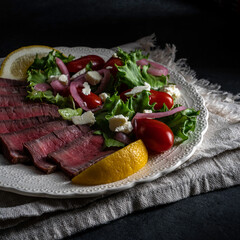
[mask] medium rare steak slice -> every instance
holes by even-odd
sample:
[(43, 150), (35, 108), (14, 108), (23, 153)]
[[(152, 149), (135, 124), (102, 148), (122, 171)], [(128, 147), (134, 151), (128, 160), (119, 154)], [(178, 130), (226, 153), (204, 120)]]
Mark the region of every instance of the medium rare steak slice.
[(26, 96), (27, 94), (27, 88), (23, 86), (11, 86), (1, 87), (0, 85), (0, 95), (22, 95)]
[(89, 167), (103, 157), (111, 153), (110, 151), (103, 151), (102, 149), (104, 141), (103, 137), (99, 135), (94, 135), (90, 132), (68, 144), (64, 147), (48, 155), (64, 172), (72, 178), (77, 175), (84, 170)]
[(85, 125), (80, 125), (78, 126), (74, 125), (70, 125), (72, 126), (67, 126), (66, 128), (56, 131), (53, 132), (42, 137), (25, 143), (24, 146), (25, 150), (29, 153), (31, 160), (33, 160), (35, 166), (41, 170), (46, 173), (50, 173), (56, 170), (56, 165), (48, 161), (48, 154), (53, 152), (59, 149), (68, 143), (71, 142), (77, 138), (78, 138), (90, 131), (89, 127)]
[(25, 81), (14, 80), (12, 79), (0, 78), (0, 87), (11, 86), (26, 86), (29, 84)]
[(31, 103), (33, 104), (28, 104), (23, 106), (15, 107), (0, 107), (0, 120), (8, 120), (12, 119), (13, 120), (27, 118), (39, 116), (45, 116), (60, 117), (60, 115), (58, 112), (58, 108), (56, 105), (40, 103)]
[(29, 159), (25, 153), (23, 148), (23, 144), (26, 142), (33, 140), (48, 134), (53, 131), (61, 129), (67, 126), (68, 125), (67, 121), (60, 120), (58, 121), (54, 121), (45, 123), (29, 128), (15, 132), (11, 133), (8, 133), (1, 135), (0, 139), (2, 151), (4, 156), (13, 163), (26, 162), (29, 160)]
[(18, 106), (22, 106), (26, 104), (29, 104), (24, 102), (25, 98), (25, 96), (18, 94), (20, 95), (11, 95), (13, 96), (5, 95), (0, 95), (0, 107), (7, 107), (14, 106), (12, 107)]
[(3, 134), (18, 131), (24, 129), (29, 128), (33, 126), (38, 125), (45, 122), (49, 122), (57, 119), (56, 117), (50, 116), (41, 116), (37, 117), (33, 117), (25, 119), (11, 120), (4, 120), (0, 121), (0, 134)]

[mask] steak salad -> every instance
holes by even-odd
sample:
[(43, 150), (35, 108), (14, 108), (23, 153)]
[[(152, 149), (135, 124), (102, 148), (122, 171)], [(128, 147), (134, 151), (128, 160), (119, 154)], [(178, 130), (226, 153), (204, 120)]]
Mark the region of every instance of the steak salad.
[(128, 53), (119, 48), (115, 54), (106, 62), (98, 55), (89, 55), (76, 59), (72, 55), (66, 56), (54, 49), (45, 57), (40, 58), (36, 56), (34, 61), (27, 71), (27, 81), (23, 82), (0, 78), (0, 140), (2, 152), (11, 163), (32, 162), (37, 168), (46, 173), (51, 173), (59, 168), (71, 178), (77, 175), (106, 156), (138, 139), (142, 140), (150, 153), (161, 153), (170, 149), (173, 145), (180, 144), (188, 139), (190, 132), (194, 131), (199, 111), (177, 104), (176, 100), (181, 94), (177, 86), (172, 82), (167, 68), (151, 60), (139, 50)]

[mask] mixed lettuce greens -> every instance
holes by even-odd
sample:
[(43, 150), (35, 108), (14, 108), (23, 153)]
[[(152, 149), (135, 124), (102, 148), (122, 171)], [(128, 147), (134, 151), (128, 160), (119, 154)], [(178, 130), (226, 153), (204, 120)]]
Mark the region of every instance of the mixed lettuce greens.
[(129, 54), (120, 49), (118, 49), (117, 56), (123, 61), (124, 65), (122, 66), (118, 66), (118, 86), (122, 83), (126, 84), (129, 88), (131, 88), (144, 85), (145, 82), (149, 84), (150, 84), (151, 88), (158, 90), (167, 84), (167, 77), (163, 75), (161, 76), (154, 76), (147, 73), (149, 66), (143, 66), (142, 68), (135, 63), (139, 60), (148, 58), (148, 55), (143, 55), (141, 51), (139, 50), (134, 51), (129, 53)]
[(58, 105), (60, 107), (73, 107), (73, 101), (71, 97), (72, 96), (65, 97), (59, 94), (60, 93), (54, 94), (54, 92), (50, 90), (44, 91), (38, 91), (34, 89), (34, 86), (40, 83), (47, 83), (48, 79), (52, 76), (62, 75), (56, 63), (56, 57), (60, 58), (64, 63), (68, 63), (74, 59), (74, 57), (70, 55), (69, 57), (64, 56), (61, 52), (54, 50), (53, 50), (45, 57), (39, 58), (38, 55), (36, 57), (33, 63), (29, 68), (27, 71), (27, 82), (28, 80), (30, 90), (28, 92), (27, 98), (34, 101), (45, 101), (54, 104)]
[[(136, 61), (143, 59), (147, 59), (149, 55), (145, 55), (139, 50), (128, 53), (118, 48), (117, 55), (123, 61), (123, 66), (117, 66), (118, 72), (114, 81), (113, 77), (108, 87), (108, 93), (111, 95), (106, 100), (101, 110), (97, 111), (95, 114), (96, 123), (92, 126), (95, 130), (95, 134), (102, 134), (104, 137), (106, 147), (123, 147), (124, 144), (114, 139), (114, 133), (109, 128), (109, 119), (117, 115), (121, 114), (126, 117), (131, 121), (135, 114), (139, 112), (141, 113), (145, 110), (150, 110), (153, 112), (162, 112), (170, 110), (164, 103), (162, 109), (157, 110), (153, 109), (155, 104), (150, 105), (149, 102), (150, 91), (145, 90), (130, 97), (125, 101), (121, 100), (119, 89), (122, 84), (126, 85), (129, 89), (138, 86), (142, 86), (147, 83), (155, 90), (160, 90), (168, 84), (169, 77), (168, 75), (154, 76), (148, 73), (149, 65), (146, 65), (141, 67), (137, 65)], [(82, 108), (76, 108), (72, 96), (63, 96), (50, 90), (44, 91), (43, 92), (35, 90), (34, 86), (39, 83), (46, 83), (51, 76), (60, 75), (61, 73), (56, 63), (56, 57), (60, 58), (65, 63), (72, 61), (74, 57), (70, 55), (67, 57), (57, 51), (52, 51), (47, 56), (40, 59), (37, 55), (34, 62), (27, 71), (29, 85), (30, 89), (28, 93), (28, 98), (32, 100), (44, 101), (58, 105), (60, 108), (59, 112), (64, 119), (69, 120), (74, 116), (78, 116), (82, 114)], [(200, 112), (193, 109), (188, 109), (158, 120), (167, 124), (173, 132), (176, 142), (180, 143), (188, 139), (189, 133), (195, 130), (197, 118)], [(91, 70), (91, 64), (90, 62), (86, 70)], [(133, 133), (128, 136), (134, 138)], [(177, 106), (176, 104), (173, 108)]]
[(198, 114), (199, 116), (200, 111), (197, 111), (193, 109), (187, 109), (182, 111), (181, 111), (167, 117), (159, 119), (159, 120), (163, 122), (170, 127), (174, 135), (175, 139), (175, 143), (181, 143), (186, 140), (188, 139), (189, 135), (190, 132), (194, 132), (196, 126), (197, 118)]

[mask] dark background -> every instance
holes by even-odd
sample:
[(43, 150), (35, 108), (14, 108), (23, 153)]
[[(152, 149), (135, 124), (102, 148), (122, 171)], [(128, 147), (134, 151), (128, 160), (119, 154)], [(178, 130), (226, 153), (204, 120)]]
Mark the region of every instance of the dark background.
[[(240, 92), (240, 62), (239, 58), (240, 52), (240, 4), (238, 0), (199, 1), (169, 0), (123, 0), (115, 1), (105, 0), (99, 1), (95, 0), (75, 1), (54, 0), (50, 1), (42, 0), (29, 1), (23, 0), (10, 0), (1, 2), (0, 27), (0, 57), (4, 57), (10, 52), (20, 47), (35, 44), (54, 46), (83, 46), (108, 48), (134, 41), (147, 35), (156, 34), (158, 44), (162, 47), (167, 43), (177, 45), (177, 58), (186, 58), (189, 65), (196, 71), (197, 77), (206, 79), (212, 82), (222, 85), (222, 90), (231, 92), (236, 94)], [(189, 198), (175, 203), (150, 209), (133, 214), (108, 224), (82, 232), (67, 239), (82, 239), (170, 239), (240, 239), (240, 186), (232, 188)]]
[(239, 73), (240, 69), (239, 55), (240, 51), (240, 13), (239, 0), (199, 0), (195, 1), (179, 0), (119, 0), (115, 1), (105, 0), (84, 0), (80, 1), (72, 0), (37, 0), (33, 1), (21, 0), (9, 0), (1, 3), (1, 12), (0, 19), (1, 23), (0, 38), (0, 56), (4, 57), (10, 52), (21, 46), (36, 44), (55, 46), (84, 46), (109, 48), (136, 40), (147, 35), (156, 34), (158, 44), (163, 47), (166, 43), (175, 44), (178, 50), (177, 58), (187, 58), (190, 66), (197, 72), (197, 77), (206, 78), (211, 81), (223, 83), (224, 89), (238, 94), (240, 87)]

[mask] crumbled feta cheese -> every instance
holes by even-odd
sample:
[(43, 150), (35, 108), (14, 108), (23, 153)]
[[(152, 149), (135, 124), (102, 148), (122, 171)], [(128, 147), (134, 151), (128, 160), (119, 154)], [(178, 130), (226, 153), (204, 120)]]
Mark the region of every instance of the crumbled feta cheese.
[(67, 85), (68, 83), (68, 79), (67, 75), (63, 74), (61, 74), (58, 78), (58, 79), (62, 84)]
[(90, 84), (89, 86), (88, 82), (84, 82), (83, 85), (82, 93), (85, 95), (89, 95), (91, 91)]
[(152, 113), (152, 110), (145, 109), (144, 108), (143, 113)]
[(62, 84), (67, 85), (68, 83), (68, 79), (67, 75), (63, 74), (59, 75), (51, 75), (47, 81), (49, 83), (50, 83), (55, 80), (59, 80)]
[(118, 58), (118, 57), (117, 53), (115, 53), (111, 56), (114, 58)]
[(123, 125), (128, 121), (128, 117), (126, 117), (121, 114), (120, 115), (116, 115), (109, 119), (109, 127), (111, 131), (115, 131), (116, 128)]
[(109, 96), (109, 94), (104, 92), (100, 94), (99, 95), (100, 99), (101, 97), (102, 102), (105, 102), (106, 100)]
[(133, 129), (133, 127), (130, 121), (127, 121), (124, 125), (120, 126), (115, 129), (115, 132), (122, 132), (127, 134), (130, 133)]
[(109, 127), (111, 131), (118, 132), (130, 133), (133, 129), (133, 127), (130, 121), (128, 121), (128, 117), (126, 117), (121, 114), (119, 115), (117, 115), (109, 119)]
[(144, 90), (150, 91), (151, 87), (146, 81), (144, 84), (144, 86), (137, 86), (132, 89), (132, 90), (124, 94), (127, 96), (133, 96), (138, 93), (142, 92)]
[(73, 123), (76, 125), (90, 124), (90, 125), (94, 124), (96, 120), (95, 121), (95, 117), (94, 114), (90, 111), (88, 111), (79, 116), (73, 116), (72, 119)]
[(163, 89), (163, 91), (167, 93), (172, 96), (172, 98), (176, 99), (176, 98), (180, 97), (181, 93), (180, 90), (175, 86), (177, 85), (167, 85), (169, 86), (165, 86)]
[(82, 69), (73, 75), (72, 74), (71, 80), (81, 75), (86, 73), (86, 68), (84, 68)]
[(92, 85), (97, 85), (101, 80), (103, 78), (101, 74), (100, 74), (96, 71), (88, 71), (85, 75), (85, 77), (89, 84), (90, 83)]

